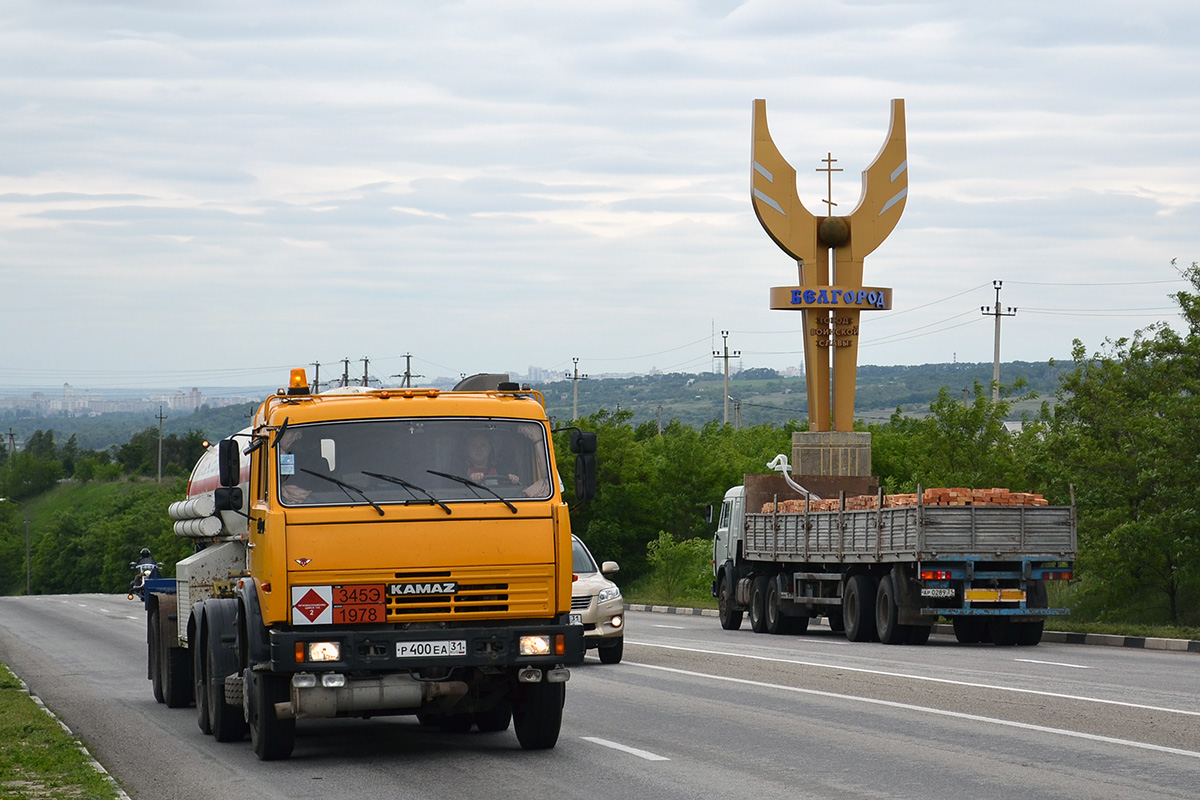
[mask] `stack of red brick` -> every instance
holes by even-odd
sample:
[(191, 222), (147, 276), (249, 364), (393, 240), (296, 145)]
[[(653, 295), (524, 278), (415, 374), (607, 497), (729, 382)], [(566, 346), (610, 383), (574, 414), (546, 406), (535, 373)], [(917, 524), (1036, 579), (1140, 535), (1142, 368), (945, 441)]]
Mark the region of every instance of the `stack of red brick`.
[[(1023, 492), (1013, 492), (1003, 488), (981, 489), (953, 488), (937, 488), (924, 490), (922, 501), (924, 505), (933, 506), (1044, 506), (1048, 503), (1041, 494)], [(865, 510), (878, 508), (878, 498), (875, 494), (846, 497), (846, 510)], [(892, 494), (883, 496), (883, 508), (891, 508), (918, 505), (917, 494)], [(808, 512), (839, 511), (840, 501), (834, 498), (808, 501)], [(805, 500), (796, 499), (780, 501), (778, 505), (778, 513), (803, 513), (805, 509)], [(775, 513), (775, 503), (765, 503), (762, 508), (762, 513)]]

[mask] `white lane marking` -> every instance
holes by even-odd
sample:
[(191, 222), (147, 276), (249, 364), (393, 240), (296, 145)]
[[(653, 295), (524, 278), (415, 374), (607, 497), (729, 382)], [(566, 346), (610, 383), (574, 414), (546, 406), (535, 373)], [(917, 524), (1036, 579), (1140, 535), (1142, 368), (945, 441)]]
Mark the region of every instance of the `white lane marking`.
[(987, 723), (1008, 727), (1148, 750), (1200, 759), (1199, 752), (1104, 736), (1013, 721), (871, 698), (867, 698), (809, 689), (696, 672), (674, 668), (624, 661), (625, 665), (693, 677), (705, 678), (755, 687), (771, 689), (832, 699), (857, 702), (975, 722)]
[(688, 629), (684, 626), (680, 626), (668, 625), (656, 624), (651, 627), (670, 629), (683, 630)]
[(1091, 666), (1074, 664), (1059, 662), (1054, 662), (1031, 659), (1026, 659), (1018, 658), (1013, 661), (1019, 662), (1037, 664), (1056, 666), (1080, 669), (1091, 669)]
[(728, 652), (659, 644), (646, 643), (629, 640), (629, 644), (710, 655), (721, 655), (760, 661), (822, 668), (901, 678), (975, 688), (979, 688), (1088, 702), (1191, 716), (1200, 716), (1200, 712), (1082, 696), (997, 685), (977, 683), (925, 676), (846, 666)]
[(670, 759), (666, 757), (615, 742), (596, 737), (586, 737), (579, 737), (585, 741), (630, 754), (649, 761), (669, 761)]

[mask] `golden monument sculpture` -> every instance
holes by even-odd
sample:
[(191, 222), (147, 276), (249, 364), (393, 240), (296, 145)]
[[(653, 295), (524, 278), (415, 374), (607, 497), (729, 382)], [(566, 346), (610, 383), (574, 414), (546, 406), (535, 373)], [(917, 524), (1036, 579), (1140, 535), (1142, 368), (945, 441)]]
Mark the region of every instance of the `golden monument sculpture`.
[[(864, 261), (894, 229), (905, 206), (908, 183), (903, 99), (892, 99), (890, 128), (885, 143), (873, 162), (862, 172), (862, 193), (857, 207), (847, 216), (833, 216), (833, 197), (826, 198), (828, 216), (817, 216), (808, 211), (797, 197), (796, 172), (774, 144), (767, 125), (765, 100), (757, 99), (753, 106), (752, 203), (760, 223), (776, 244), (797, 261), (800, 285), (770, 288), (770, 308), (802, 311), (810, 431), (853, 431), (860, 315), (865, 310), (885, 310), (891, 307), (891, 288), (863, 286)], [(834, 160), (831, 154), (824, 160), (831, 185)]]

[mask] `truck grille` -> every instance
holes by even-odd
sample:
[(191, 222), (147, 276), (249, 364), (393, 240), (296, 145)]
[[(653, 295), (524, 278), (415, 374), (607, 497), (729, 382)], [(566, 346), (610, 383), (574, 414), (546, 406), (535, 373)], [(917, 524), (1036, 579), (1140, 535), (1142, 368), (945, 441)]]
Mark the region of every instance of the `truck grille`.
[(543, 569), (523, 567), (504, 571), (504, 575), (498, 575), (499, 569), (454, 570), (414, 573), (395, 573), (397, 581), (439, 581), (456, 583), (456, 593), (450, 594), (387, 596), (386, 601), (388, 622), (407, 622), (434, 618), (506, 615), (513, 616), (542, 616), (553, 608), (554, 595), (553, 570), (549, 567)]

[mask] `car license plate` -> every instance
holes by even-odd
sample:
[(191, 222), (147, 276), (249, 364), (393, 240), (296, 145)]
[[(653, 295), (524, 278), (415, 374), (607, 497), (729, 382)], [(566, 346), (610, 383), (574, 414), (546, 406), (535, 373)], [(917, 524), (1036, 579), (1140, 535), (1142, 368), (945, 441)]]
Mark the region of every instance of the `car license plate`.
[(447, 656), (466, 656), (466, 640), (449, 640), (442, 641), (398, 642), (396, 646), (396, 658), (404, 658)]
[(957, 595), (955, 589), (947, 587), (923, 587), (921, 590), (921, 596), (927, 598), (953, 598)]
[(582, 625), (582, 614), (570, 614), (569, 620), (569, 624), (574, 625)]

